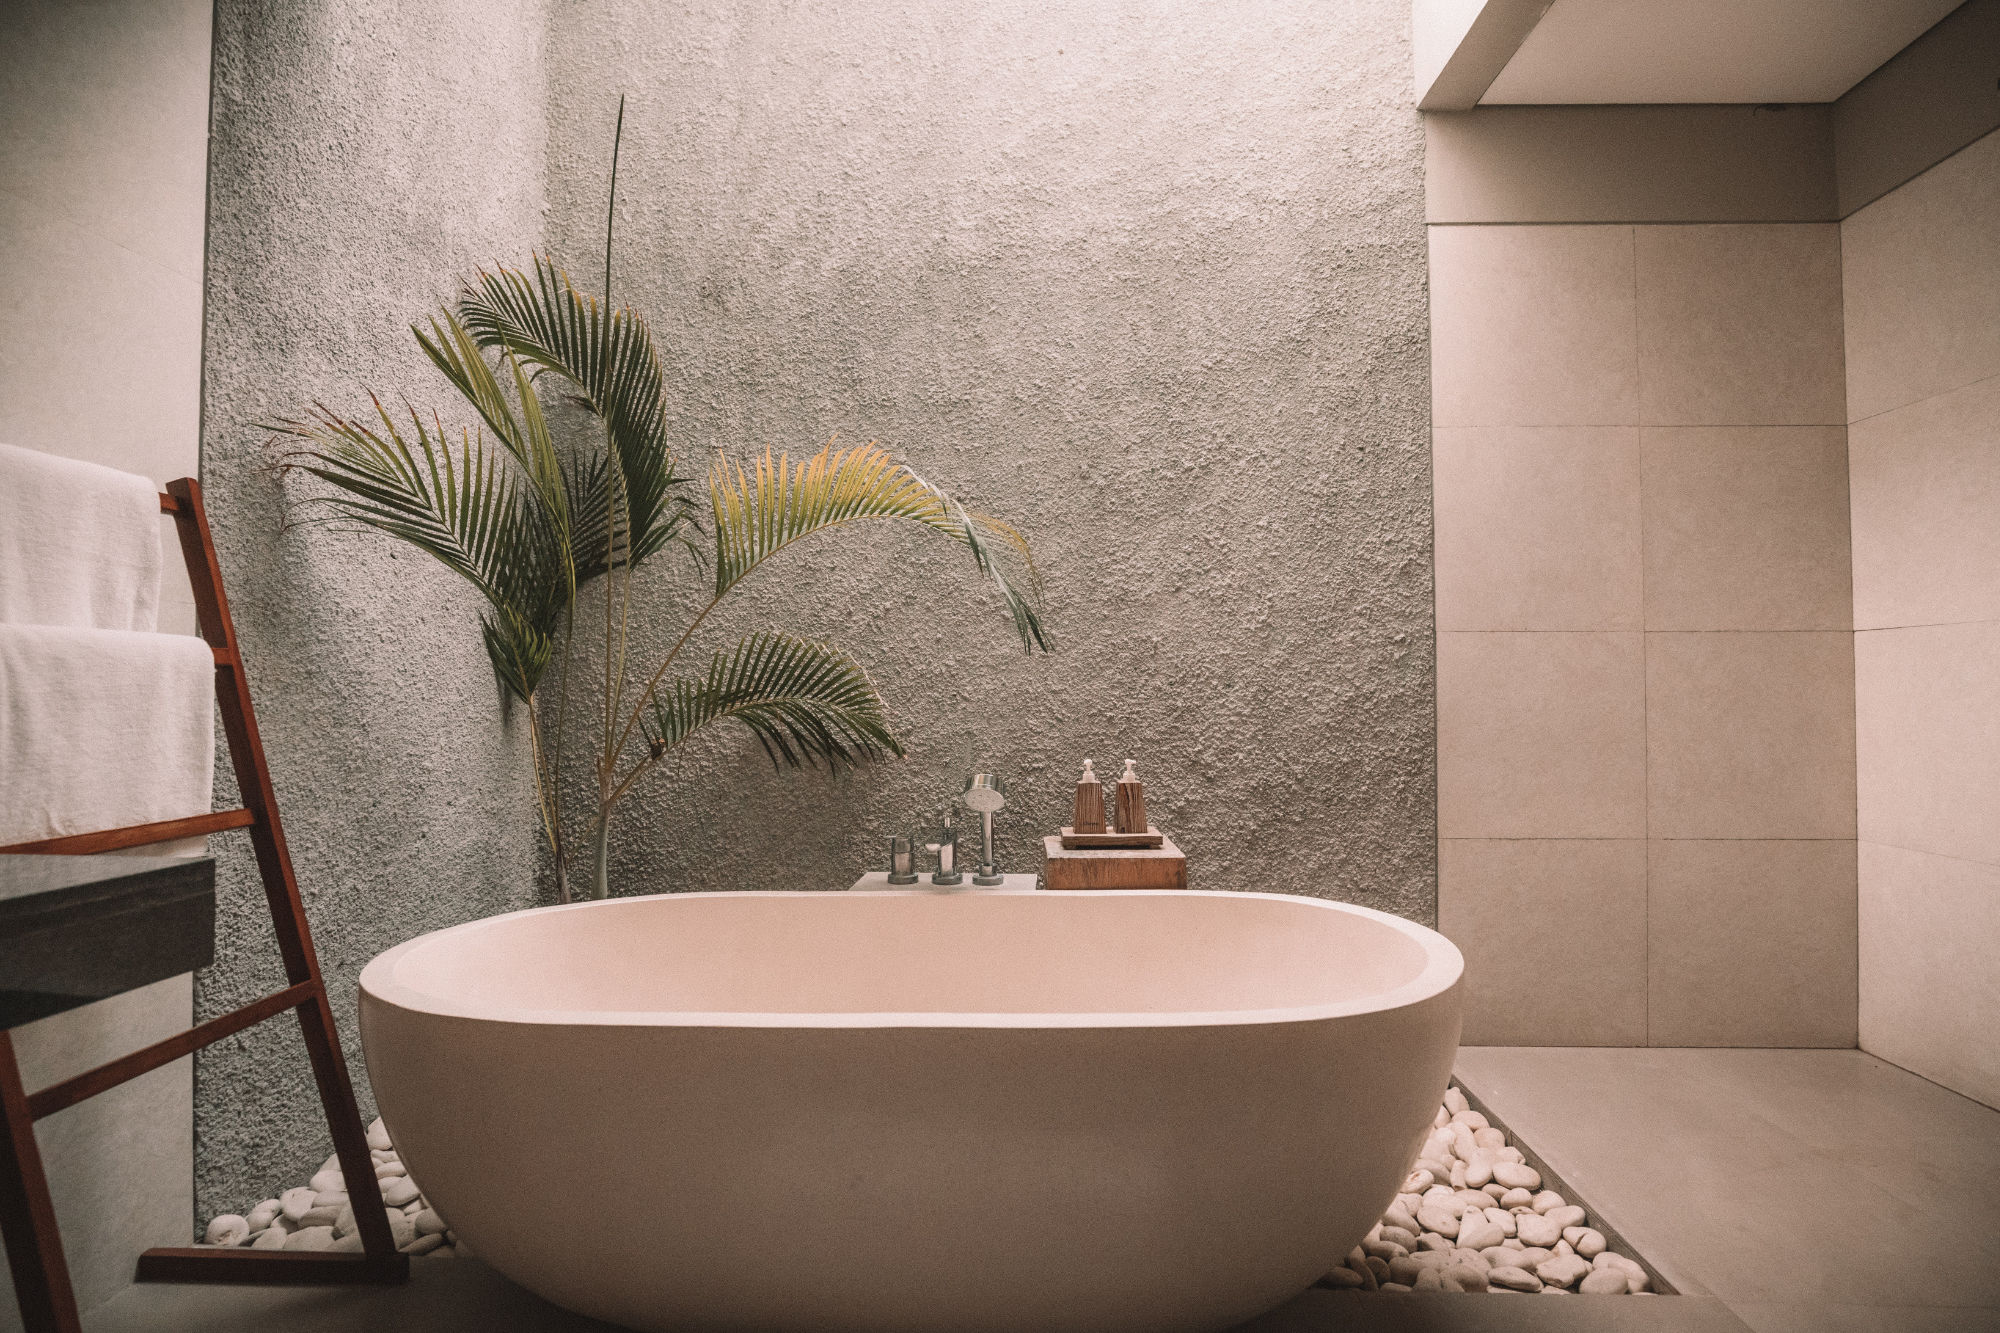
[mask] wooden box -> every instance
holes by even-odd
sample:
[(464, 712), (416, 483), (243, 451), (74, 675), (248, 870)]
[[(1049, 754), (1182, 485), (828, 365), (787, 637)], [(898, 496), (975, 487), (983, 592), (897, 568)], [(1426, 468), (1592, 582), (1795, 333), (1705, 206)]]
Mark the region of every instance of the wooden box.
[(1157, 849), (1064, 849), (1060, 835), (1050, 835), (1044, 839), (1045, 855), (1043, 886), (1045, 890), (1130, 890), (1185, 889), (1187, 885), (1185, 856), (1169, 838)]

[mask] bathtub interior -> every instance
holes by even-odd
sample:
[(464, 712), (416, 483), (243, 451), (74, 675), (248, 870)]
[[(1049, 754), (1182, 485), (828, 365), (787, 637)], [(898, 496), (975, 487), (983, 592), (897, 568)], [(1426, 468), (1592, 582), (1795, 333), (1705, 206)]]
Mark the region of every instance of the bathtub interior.
[(834, 1022), (854, 1015), (1015, 1015), (1040, 1026), (1059, 1016), (1268, 1014), (1283, 1010), (1316, 1017), (1410, 1003), (1450, 986), (1462, 964), (1448, 942), (1405, 921), (1363, 909), (1277, 895), (1183, 892), (1170, 894), (770, 893), (663, 895), (517, 913), (422, 937), (378, 960), (363, 986), (402, 1006), (479, 1017), (610, 1022), (678, 1015), (782, 1015), (791, 1020)]

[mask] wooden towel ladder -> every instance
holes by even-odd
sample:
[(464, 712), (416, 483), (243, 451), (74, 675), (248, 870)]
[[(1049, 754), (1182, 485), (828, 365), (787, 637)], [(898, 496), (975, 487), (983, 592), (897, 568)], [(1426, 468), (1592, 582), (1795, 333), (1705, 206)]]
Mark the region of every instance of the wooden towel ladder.
[(138, 1257), (137, 1281), (254, 1284), (397, 1283), (408, 1277), (408, 1257), (397, 1252), (291, 862), (198, 482), (187, 478), (170, 482), (159, 499), (161, 512), (173, 515), (193, 594), (200, 633), (214, 653), (216, 698), (244, 806), (191, 817), (0, 847), (0, 853), (85, 854), (125, 849), (237, 829), (249, 829), (289, 985), (285, 989), (30, 1095), (23, 1087), (10, 1032), (0, 1029), (0, 1123), (7, 1140), (0, 1152), (0, 1227), (27, 1333), (82, 1333), (33, 1123), (288, 1010), (296, 1010), (363, 1245), (361, 1254), (201, 1247), (150, 1249)]

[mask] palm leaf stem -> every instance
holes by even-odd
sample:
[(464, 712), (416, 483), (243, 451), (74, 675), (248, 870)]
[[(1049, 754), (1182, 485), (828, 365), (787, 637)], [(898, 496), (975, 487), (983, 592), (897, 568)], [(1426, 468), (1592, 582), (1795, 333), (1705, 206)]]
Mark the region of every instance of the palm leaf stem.
[[(635, 702), (633, 709), (618, 737), (615, 748), (607, 750), (607, 762), (613, 763), (629, 742), (632, 731), (639, 723), (642, 709), (653, 699), (667, 671), (674, 663), (695, 632), (727, 595), (727, 589), (711, 598), (685, 628)], [(611, 800), (615, 803), (646, 766), (643, 759), (618, 786)]]

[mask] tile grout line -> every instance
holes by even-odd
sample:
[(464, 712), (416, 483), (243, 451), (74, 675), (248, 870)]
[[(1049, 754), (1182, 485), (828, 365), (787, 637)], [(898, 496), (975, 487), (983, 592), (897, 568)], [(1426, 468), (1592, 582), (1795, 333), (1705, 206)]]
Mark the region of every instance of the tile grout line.
[(1861, 417), (1853, 418), (1844, 424), (1850, 427), (1914, 407), (1920, 406), (1988, 383), (2000, 377), (2000, 370), (1983, 375), (1959, 385), (1869, 413)]
[(1639, 614), (1641, 658), (1642, 782), (1642, 826), (1646, 839), (1643, 851), (1644, 876), (1642, 902), (1645, 949), (1642, 982), (1642, 1011), (1646, 1046), (1654, 1044), (1651, 1023), (1651, 966), (1652, 942), (1651, 895), (1652, 883), (1650, 781), (1650, 642), (1647, 632), (1647, 581), (1646, 468), (1643, 335), (1640, 308), (1639, 258), (1636, 225), (1629, 229), (1633, 270), (1635, 407), (1634, 418), (1637, 423), (1639, 531), (1640, 541), (1640, 597)]

